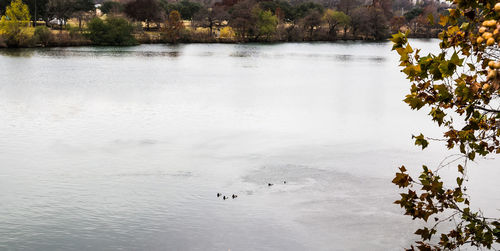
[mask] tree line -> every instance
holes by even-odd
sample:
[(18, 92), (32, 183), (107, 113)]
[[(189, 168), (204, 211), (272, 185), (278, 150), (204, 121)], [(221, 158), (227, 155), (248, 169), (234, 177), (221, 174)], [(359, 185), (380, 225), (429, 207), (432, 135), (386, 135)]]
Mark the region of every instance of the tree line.
[[(105, 1), (98, 4), (93, 0), (24, 0), (20, 1), (0, 0), (0, 14), (5, 17), (6, 22), (13, 22), (6, 12), (11, 3), (18, 2), (27, 6), (30, 24), (25, 23), (28, 27), (45, 26), (62, 31), (56, 37), (52, 36), (54, 32), (48, 32), (43, 28), (38, 28), (39, 32), (43, 30), (53, 43), (64, 41), (88, 41), (95, 44), (123, 44), (123, 40), (129, 44), (151, 42), (246, 42), (257, 41), (261, 42), (272, 41), (329, 41), (344, 39), (381, 40), (400, 30), (411, 30), (415, 37), (435, 37), (439, 31), (438, 18), (449, 6), (433, 0), (422, 1), (415, 5), (409, 0), (339, 0), (329, 1), (317, 0), (313, 1), (293, 0), (224, 0), (216, 2), (210, 2), (183, 0), (173, 2), (166, 0), (151, 0)], [(127, 36), (114, 41), (106, 37), (109, 32)], [(6, 39), (4, 35), (2, 40), (7, 40), (10, 45), (12, 39)]]

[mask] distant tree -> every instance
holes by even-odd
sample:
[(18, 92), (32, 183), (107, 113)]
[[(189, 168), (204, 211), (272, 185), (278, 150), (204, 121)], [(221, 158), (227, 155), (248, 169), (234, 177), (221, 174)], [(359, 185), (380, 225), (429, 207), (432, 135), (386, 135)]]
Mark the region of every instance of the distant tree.
[(200, 3), (188, 1), (189, 0), (182, 0), (178, 3), (179, 9), (180, 10), (178, 10), (180, 14), (182, 19), (187, 20), (191, 20), (194, 14), (202, 9), (203, 7)]
[(24, 33), (24, 29), (29, 26), (30, 18), (29, 7), (20, 0), (12, 0), (11, 4), (6, 7), (5, 15), (2, 16), (0, 20), (0, 35), (6, 42), (8, 46), (16, 46), (23, 45), (24, 42), (26, 42), (28, 35)]
[(94, 44), (99, 45), (121, 45), (119, 46), (133, 45), (137, 43), (133, 35), (132, 34), (133, 30), (133, 26), (125, 19), (117, 17), (113, 17), (109, 16), (105, 21), (99, 18), (93, 18), (88, 24), (88, 32), (87, 36)]
[(335, 38), (337, 37), (337, 30), (339, 26), (346, 26), (350, 24), (351, 18), (347, 15), (344, 13), (340, 11), (336, 11), (329, 9), (327, 10), (326, 10), (324, 15), (323, 18), (328, 24), (329, 28), (329, 32), (328, 33), (330, 37)]
[(372, 7), (382, 10), (382, 11), (384, 15), (387, 20), (391, 19), (393, 15), (392, 8), (392, 1), (394, 0), (373, 0)]
[(50, 16), (51, 17), (56, 19), (59, 20), (60, 28), (62, 31), (63, 25), (65, 25), (67, 21), (73, 14), (75, 10), (75, 4), (73, 1), (63, 0), (49, 0), (48, 5), (48, 12)]
[(359, 0), (339, 0), (336, 5), (336, 9), (346, 14), (347, 15), (351, 15), (352, 11), (360, 6), (361, 4)]
[[(358, 8), (361, 3), (360, 4), (360, 0), (338, 0), (337, 4), (335, 5), (337, 10), (342, 12), (351, 17), (351, 21), (354, 22), (354, 20), (353, 16), (358, 14), (352, 12), (357, 8)], [(344, 33), (344, 38), (346, 38), (349, 26), (344, 26), (343, 35)]]
[(400, 31), (405, 25), (406, 23), (406, 19), (402, 16), (394, 16), (390, 21), (390, 29), (391, 33), (396, 33)]
[(171, 3), (166, 0), (161, 0), (160, 3), (162, 7), (165, 11), (167, 13), (169, 13), (174, 10), (178, 11), (180, 14), (182, 19), (189, 20), (193, 18), (194, 14), (200, 11), (203, 7), (200, 3), (194, 2), (192, 2), (188, 0), (182, 0), (178, 2), (174, 3)]
[(96, 11), (95, 10), (94, 0), (73, 0), (74, 2), (74, 11), (73, 15), (77, 17), (79, 25), (79, 29), (81, 30), (82, 26), (82, 21), (85, 17), (89, 15), (89, 11), (90, 12)]
[(368, 16), (366, 14), (366, 7), (359, 7), (353, 10), (352, 10), (350, 15), (351, 17), (351, 32), (354, 38), (361, 33), (362, 34), (368, 33), (370, 29)]
[(315, 12), (321, 16), (322, 15), (324, 11), (324, 7), (322, 5), (312, 2), (307, 2), (296, 6), (294, 9), (294, 20), (297, 20), (302, 19), (311, 14)]
[(379, 40), (388, 38), (389, 34), (389, 24), (387, 20), (386, 16), (383, 10), (379, 8), (371, 7), (368, 10), (367, 14), (369, 18), (369, 23), (371, 27), (371, 33), (367, 33), (370, 35), (376, 40)]
[(49, 0), (24, 0), (24, 2), (28, 5), (33, 23), (33, 26), (36, 26), (36, 21), (40, 19), (45, 20), (47, 23), (48, 19), (48, 4)]
[(208, 28), (211, 36), (213, 35), (213, 30), (216, 25), (220, 25), (223, 21), (228, 19), (229, 18), (229, 14), (223, 8), (219, 6), (216, 6), (212, 8), (203, 8), (199, 11), (193, 15), (192, 24), (197, 27), (201, 27)]
[(353, 36), (360, 35), (366, 39), (373, 39), (378, 40), (386, 38), (389, 34), (389, 24), (384, 14), (383, 10), (371, 6), (361, 7), (354, 10), (351, 17), (352, 19)]
[(104, 2), (103, 2), (100, 8), (101, 12), (105, 14), (118, 13), (120, 13), (124, 11), (124, 5), (120, 2), (110, 1), (106, 1)]
[(430, 3), (424, 7), (424, 11), (422, 15), (424, 18), (425, 16), (425, 22), (423, 26), (424, 29), (427, 37), (431, 37), (433, 35), (432, 33), (432, 29), (435, 28), (439, 28), (438, 22), (439, 20), (439, 8), (437, 4), (435, 3)]
[(25, 22), (30, 20), (30, 16), (29, 7), (21, 0), (12, 0), (9, 5), (6, 6), (5, 14), (2, 16), (2, 20), (7, 21), (11, 21), (14, 23), (20, 24), (22, 26), (30, 25)]
[(295, 19), (295, 11), (291, 4), (289, 2), (281, 0), (275, 0), (273, 1), (263, 1), (259, 3), (259, 7), (263, 10), (270, 10), (273, 14), (277, 16), (279, 20), (284, 20), (288, 22), (290, 22)]
[(124, 10), (127, 16), (137, 21), (145, 22), (148, 30), (152, 21), (157, 23), (162, 21), (163, 17), (161, 9), (158, 0), (133, 0), (135, 1), (128, 2), (125, 6)]
[(413, 8), (409, 11), (404, 14), (404, 16), (408, 22), (413, 20), (415, 18), (419, 16), (423, 13), (423, 8), (419, 7), (414, 7), (416, 8)]
[(252, 11), (253, 17), (256, 23), (256, 30), (255, 39), (260, 39), (258, 38), (264, 37), (267, 41), (276, 31), (276, 27), (278, 23), (278, 18), (274, 15), (273, 15), (271, 11), (265, 11), (257, 7), (253, 7), (255, 8)]
[(256, 3), (250, 0), (246, 0), (236, 4), (231, 8), (230, 15), (229, 25), (235, 29), (236, 35), (240, 37), (240, 39), (245, 40), (254, 35), (255, 23), (254, 17), (252, 14), (252, 10)]
[(165, 33), (167, 42), (176, 43), (180, 38), (181, 32), (183, 28), (183, 24), (182, 19), (180, 13), (176, 10), (172, 10), (169, 14), (167, 21), (166, 34)]
[(310, 12), (309, 14), (302, 19), (303, 26), (306, 31), (307, 29), (308, 35), (309, 33), (308, 38), (309, 40), (313, 40), (314, 37), (313, 36), (315, 29), (319, 28), (322, 22), (322, 17), (320, 13), (320, 12), (315, 10), (315, 11)]
[[(281, 0), (277, 2), (277, 6), (274, 13), (279, 17), (277, 18), (283, 18), (285, 21), (290, 22), (295, 20), (295, 12), (293, 7), (290, 3), (286, 1)], [(281, 14), (277, 12), (281, 12), (283, 14)]]
[(226, 10), (228, 10), (238, 2), (240, 1), (238, 0), (224, 0), (220, 1), (216, 0), (213, 6), (218, 7), (222, 7)]

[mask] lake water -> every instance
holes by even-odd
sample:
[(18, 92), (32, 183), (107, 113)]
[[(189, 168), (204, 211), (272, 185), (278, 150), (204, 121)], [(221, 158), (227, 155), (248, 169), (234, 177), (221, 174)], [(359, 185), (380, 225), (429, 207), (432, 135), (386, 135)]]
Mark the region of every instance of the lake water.
[[(393, 202), (398, 196), (396, 187), (390, 183), (398, 165), (404, 164), (415, 173), (423, 162), (434, 168), (447, 154), (438, 142), (423, 152), (413, 145), (411, 134), (425, 133), (439, 138), (440, 132), (423, 111), (413, 111), (401, 101), (410, 87), (397, 67), (398, 62), (389, 42), (375, 43), (345, 43), (254, 44), (240, 45), (235, 44), (147, 45), (123, 48), (100, 47), (0, 50), (0, 250), (400, 250), (415, 240), (412, 234), (420, 223), (410, 221)], [(494, 178), (500, 175), (497, 160), (482, 160), (469, 169), (469, 186), (473, 205), (497, 216), (500, 205), (500, 189)], [(436, 40), (414, 40), (415, 46), (431, 52), (438, 49)], [(235, 199), (217, 198), (216, 193), (239, 196)]]

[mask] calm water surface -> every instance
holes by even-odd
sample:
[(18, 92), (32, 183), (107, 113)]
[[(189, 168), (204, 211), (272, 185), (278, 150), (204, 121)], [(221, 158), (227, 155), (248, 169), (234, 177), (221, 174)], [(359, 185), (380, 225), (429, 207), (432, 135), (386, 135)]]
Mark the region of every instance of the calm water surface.
[[(409, 86), (396, 66), (397, 60), (388, 43), (315, 43), (308, 44), (245, 45), (203, 44), (171, 46), (151, 45), (123, 48), (80, 47), (27, 50), (0, 50), (0, 250), (399, 250), (413, 241), (413, 233), (418, 224), (401, 215), (401, 210), (391, 203), (397, 198), (397, 191), (390, 182), (398, 164), (405, 164), (415, 171), (422, 162), (435, 167), (445, 155), (438, 144), (423, 152), (412, 145), (411, 134), (422, 132), (438, 137), (440, 133), (424, 112), (412, 112), (402, 101)], [(483, 160), (469, 174), (474, 206), (498, 215), (500, 206), (500, 188), (491, 177), (500, 176), (499, 161)], [(428, 51), (436, 50), (436, 40), (419, 40), (414, 45)], [(226, 200), (215, 197), (218, 192), (228, 195), (237, 194), (239, 198)]]

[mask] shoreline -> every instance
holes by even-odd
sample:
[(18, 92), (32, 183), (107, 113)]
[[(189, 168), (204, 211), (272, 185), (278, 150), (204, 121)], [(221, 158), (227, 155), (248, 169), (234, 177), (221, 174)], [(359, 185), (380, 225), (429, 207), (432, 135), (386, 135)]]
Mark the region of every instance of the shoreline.
[[(389, 41), (389, 37), (381, 40), (370, 39), (354, 38), (347, 38), (345, 39), (336, 39), (332, 40), (322, 39), (315, 40), (293, 41), (282, 40), (270, 41), (239, 41), (223, 39), (216, 39), (209, 41), (201, 41), (196, 40), (190, 41), (180, 41), (175, 43), (162, 41), (141, 41), (138, 38), (138, 43), (133, 45), (108, 45), (96, 44), (89, 40), (73, 40), (61, 42), (62, 41), (54, 41), (45, 46), (39, 44), (32, 46), (21, 46), (13, 47), (3, 46), (0, 43), (0, 50), (5, 49), (23, 49), (36, 48), (79, 47), (131, 47), (143, 45), (155, 44), (172, 45), (195, 44), (264, 44), (266, 45), (292, 43), (342, 43), (353, 42), (376, 43)], [(418, 36), (409, 36), (410, 39), (435, 39), (438, 37)]]

